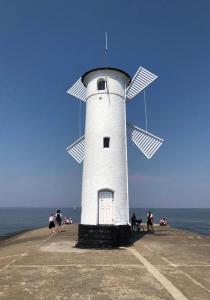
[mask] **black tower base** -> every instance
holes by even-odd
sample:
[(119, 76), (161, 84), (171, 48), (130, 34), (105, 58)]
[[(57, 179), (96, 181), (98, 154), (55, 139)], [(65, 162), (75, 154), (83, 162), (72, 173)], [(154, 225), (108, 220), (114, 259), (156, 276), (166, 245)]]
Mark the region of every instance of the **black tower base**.
[(77, 247), (84, 248), (109, 248), (129, 245), (131, 242), (131, 229), (130, 225), (87, 225), (79, 224), (78, 239)]

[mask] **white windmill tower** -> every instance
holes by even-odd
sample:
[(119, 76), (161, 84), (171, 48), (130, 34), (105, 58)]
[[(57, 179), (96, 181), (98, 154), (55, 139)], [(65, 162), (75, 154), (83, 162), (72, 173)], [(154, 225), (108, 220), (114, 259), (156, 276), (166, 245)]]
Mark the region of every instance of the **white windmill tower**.
[(83, 162), (82, 197), (82, 201), (81, 224), (79, 225), (78, 246), (113, 246), (122, 245), (128, 243), (130, 238), (128, 188), (127, 151), (127, 135), (148, 159), (151, 158), (164, 141), (156, 136), (138, 127), (126, 122), (126, 104), (142, 91), (158, 77), (142, 67), (139, 68), (132, 80), (126, 72), (115, 68), (102, 67), (86, 72), (67, 92), (86, 103), (86, 112), (85, 135), (80, 138), (67, 148), (68, 153), (79, 163)]

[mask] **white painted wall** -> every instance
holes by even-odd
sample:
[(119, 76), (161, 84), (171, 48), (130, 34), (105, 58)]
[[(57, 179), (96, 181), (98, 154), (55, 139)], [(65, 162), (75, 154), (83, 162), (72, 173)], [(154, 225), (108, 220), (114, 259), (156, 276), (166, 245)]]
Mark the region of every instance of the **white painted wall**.
[[(113, 224), (118, 225), (126, 225), (129, 221), (128, 187), (127, 172), (127, 141), (126, 128), (125, 95), (125, 87), (128, 81), (128, 77), (122, 72), (114, 70), (102, 70), (94, 70), (86, 75), (83, 81), (87, 88), (86, 114), (85, 135), (85, 152), (83, 166), (82, 199), (82, 207), (81, 224), (97, 225), (99, 221), (98, 216), (98, 191), (104, 189), (109, 189), (114, 192), (113, 209)], [(97, 80), (100, 78), (106, 78), (108, 87), (108, 95), (106, 90), (104, 91), (97, 90)], [(103, 148), (103, 137), (110, 137), (110, 148)]]

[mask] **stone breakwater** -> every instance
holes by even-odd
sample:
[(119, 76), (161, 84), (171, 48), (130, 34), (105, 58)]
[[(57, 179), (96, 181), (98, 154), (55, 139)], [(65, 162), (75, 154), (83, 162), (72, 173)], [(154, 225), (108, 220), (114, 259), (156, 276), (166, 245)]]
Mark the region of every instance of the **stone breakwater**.
[(50, 234), (48, 229), (44, 228), (26, 232), (12, 237), (6, 240), (0, 241), (0, 299), (16, 300), (41, 299), (113, 299), (165, 299), (175, 299), (179, 300), (186, 299), (210, 299), (210, 238), (169, 227), (155, 227), (155, 233), (141, 232), (133, 236), (133, 243), (127, 247), (104, 249), (85, 249), (75, 248), (75, 243), (77, 239), (78, 226), (74, 224), (63, 227), (65, 232)]

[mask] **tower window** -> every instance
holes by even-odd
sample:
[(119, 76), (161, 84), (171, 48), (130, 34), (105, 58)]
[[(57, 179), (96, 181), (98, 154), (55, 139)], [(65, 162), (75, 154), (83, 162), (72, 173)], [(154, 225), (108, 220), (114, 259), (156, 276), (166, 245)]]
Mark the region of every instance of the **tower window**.
[(103, 147), (105, 148), (109, 148), (110, 146), (110, 138), (108, 137), (104, 137), (103, 142)]
[(103, 79), (99, 79), (97, 83), (97, 89), (100, 90), (105, 90), (105, 80)]

